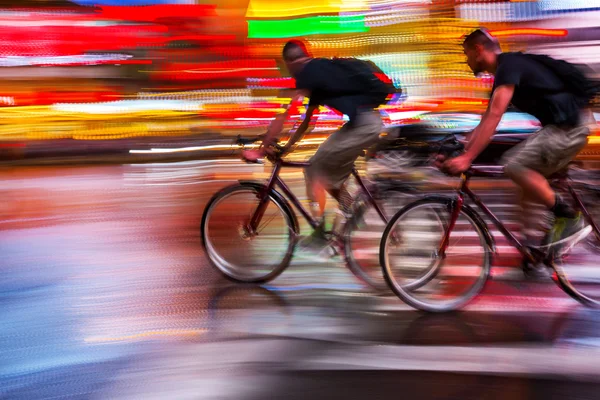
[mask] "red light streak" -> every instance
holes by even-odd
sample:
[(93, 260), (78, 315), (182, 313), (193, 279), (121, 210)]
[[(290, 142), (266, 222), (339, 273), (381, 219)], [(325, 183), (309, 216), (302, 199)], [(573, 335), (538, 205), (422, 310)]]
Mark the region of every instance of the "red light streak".
[(558, 37), (563, 37), (568, 35), (568, 30), (562, 29), (548, 29), (526, 28), (520, 28), (518, 29), (510, 29), (490, 31), (490, 35), (498, 37), (510, 36), (529, 35), (541, 36)]
[(140, 21), (151, 22), (159, 19), (164, 20), (175, 17), (176, 18), (186, 17), (191, 19), (205, 17), (217, 17), (216, 9), (216, 5), (155, 5), (151, 6), (101, 6), (99, 15), (103, 18), (110, 19), (116, 19), (134, 21)]

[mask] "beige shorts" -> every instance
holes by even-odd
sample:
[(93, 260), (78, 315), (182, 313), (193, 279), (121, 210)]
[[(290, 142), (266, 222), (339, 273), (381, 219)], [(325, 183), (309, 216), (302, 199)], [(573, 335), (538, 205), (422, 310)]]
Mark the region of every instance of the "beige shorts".
[(383, 128), (381, 117), (377, 110), (358, 113), (353, 125), (345, 124), (342, 128), (330, 135), (328, 139), (320, 145), (317, 151), (310, 160), (311, 165), (304, 170), (308, 185), (318, 179), (328, 189), (340, 189), (350, 175), (356, 159), (362, 154), (364, 150), (376, 143)]
[(589, 128), (584, 125), (569, 129), (565, 129), (552, 125), (548, 125), (543, 128), (524, 141), (508, 151), (504, 155), (501, 162), (507, 172), (511, 169), (517, 173), (522, 168), (532, 169), (547, 177), (567, 167), (567, 166), (587, 144), (587, 138), (590, 132)]

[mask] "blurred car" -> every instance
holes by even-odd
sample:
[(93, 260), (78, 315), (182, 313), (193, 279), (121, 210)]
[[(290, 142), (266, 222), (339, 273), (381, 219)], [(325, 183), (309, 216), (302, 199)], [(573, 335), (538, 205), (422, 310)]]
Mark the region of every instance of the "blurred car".
[[(386, 133), (379, 144), (369, 151), (367, 158), (367, 172), (371, 178), (380, 178), (401, 177), (405, 179), (406, 175), (419, 171), (419, 175), (422, 179), (423, 168), (431, 167), (431, 159), (437, 154), (439, 142), (452, 134), (461, 142), (466, 142), (467, 136), (479, 123), (481, 116), (476, 114), (460, 113), (431, 113), (422, 117), (418, 123), (400, 126), (391, 126), (386, 129)], [(527, 114), (515, 112), (508, 112), (503, 118), (490, 144), (475, 160), (474, 164), (497, 165), (505, 152), (528, 137), (540, 128), (539, 122)]]

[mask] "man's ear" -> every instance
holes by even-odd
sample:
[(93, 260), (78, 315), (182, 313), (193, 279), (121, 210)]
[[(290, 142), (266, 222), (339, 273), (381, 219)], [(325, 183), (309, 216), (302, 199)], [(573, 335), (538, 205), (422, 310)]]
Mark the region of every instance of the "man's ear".
[(481, 44), (475, 44), (474, 47), (473, 47), (477, 55), (481, 55), (485, 49), (485, 47)]

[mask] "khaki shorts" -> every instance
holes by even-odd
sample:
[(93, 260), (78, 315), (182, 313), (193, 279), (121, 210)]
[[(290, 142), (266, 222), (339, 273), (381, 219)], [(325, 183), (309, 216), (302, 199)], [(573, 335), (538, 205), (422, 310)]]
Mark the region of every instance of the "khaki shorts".
[(589, 128), (584, 125), (569, 129), (565, 129), (552, 125), (548, 125), (543, 128), (524, 141), (508, 151), (504, 155), (501, 162), (507, 172), (518, 173), (523, 167), (534, 170), (547, 177), (566, 168), (568, 165), (587, 144), (587, 138), (590, 132)]
[(350, 175), (356, 159), (362, 154), (364, 150), (376, 143), (383, 128), (381, 117), (378, 111), (359, 112), (353, 125), (346, 124), (342, 128), (330, 135), (328, 139), (320, 145), (317, 151), (310, 160), (311, 165), (305, 169), (305, 177), (309, 185), (317, 179), (329, 189), (340, 189)]

